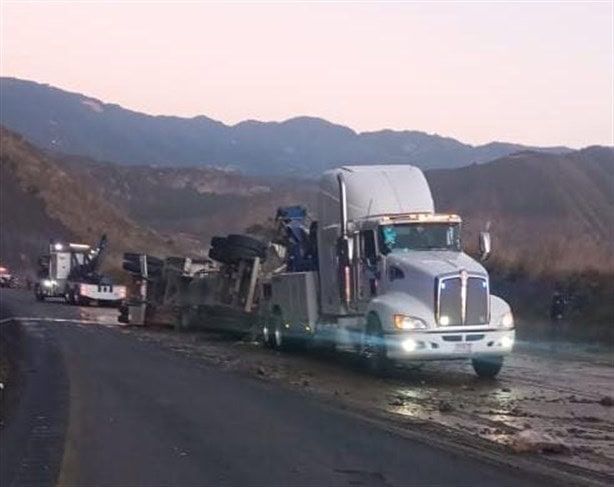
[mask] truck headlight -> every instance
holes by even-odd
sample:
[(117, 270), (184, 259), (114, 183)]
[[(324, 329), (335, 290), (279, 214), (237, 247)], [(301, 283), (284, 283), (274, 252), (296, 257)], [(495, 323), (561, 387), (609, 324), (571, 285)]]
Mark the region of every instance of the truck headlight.
[(426, 323), (422, 319), (414, 317), (404, 315), (396, 314), (394, 317), (394, 325), (397, 330), (411, 330), (426, 329), (427, 327)]
[(55, 280), (45, 279), (42, 284), (43, 284), (44, 287), (46, 287), (50, 288), (57, 284), (57, 283)]
[(499, 322), (499, 326), (505, 328), (512, 328), (514, 325), (514, 320), (513, 315), (511, 311), (509, 311), (504, 314), (501, 317)]

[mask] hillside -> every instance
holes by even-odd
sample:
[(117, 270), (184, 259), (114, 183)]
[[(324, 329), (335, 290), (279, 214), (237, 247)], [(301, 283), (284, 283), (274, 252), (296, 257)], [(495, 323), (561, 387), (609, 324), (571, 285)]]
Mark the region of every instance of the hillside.
[[(103, 163), (73, 156), (49, 157), (15, 135), (3, 129), (0, 133), (1, 151), (0, 178), (0, 258), (13, 266), (28, 267), (51, 236), (94, 241), (103, 230), (109, 233), (115, 254), (128, 249), (150, 250), (163, 255), (183, 253), (184, 248), (203, 251), (212, 235), (242, 231), (255, 224), (268, 225), (278, 206), (299, 203), (315, 209), (317, 187), (313, 180), (269, 180), (211, 168), (131, 166)], [(614, 148), (593, 147), (564, 155), (554, 155), (525, 151), (489, 163), (456, 169), (427, 171), (426, 175), (432, 188), (437, 209), (463, 215), (465, 245), (471, 253), (476, 247), (478, 231), (490, 220), (494, 243), (493, 255), (487, 264), (492, 272), (494, 290), (511, 302), (518, 315), (532, 324), (524, 330), (537, 330), (544, 326), (553, 287), (560, 286), (574, 298), (574, 327), (579, 336), (609, 336), (614, 310), (611, 305), (614, 268)]]
[[(552, 155), (525, 151), (489, 163), (450, 170), (435, 170), (426, 172), (439, 211), (457, 212), (464, 217), (466, 246), (475, 247), (477, 233), (490, 220), (494, 239), (494, 259), (511, 266), (520, 261), (537, 271), (543, 268), (553, 270), (595, 268), (607, 263), (612, 264), (612, 244), (614, 240), (614, 171), (613, 148), (593, 147), (564, 155)], [(316, 184), (312, 181), (302, 180), (271, 181), (209, 168), (167, 168), (140, 166), (124, 166), (65, 156), (57, 162), (84, 185), (98, 191), (101, 198), (114, 203), (138, 222), (167, 234), (179, 234), (206, 242), (214, 234), (240, 231), (257, 222), (261, 223), (272, 217), (277, 206), (300, 203), (315, 209)]]
[(45, 250), (50, 238), (72, 239), (92, 243), (96, 243), (102, 233), (107, 233), (110, 241), (110, 265), (117, 264), (118, 255), (126, 249), (146, 249), (163, 252), (177, 251), (177, 245), (165, 239), (155, 232), (142, 227), (111, 204), (100, 197), (59, 167), (55, 161), (27, 142), (20, 136), (0, 127), (0, 260), (15, 270), (32, 270), (39, 254)]
[[(319, 175), (323, 170), (343, 164), (390, 163), (412, 163), (425, 169), (459, 167), (473, 163), (482, 163), (528, 148), (521, 145), (495, 142), (480, 146), (471, 146), (450, 138), (413, 131), (396, 131), (388, 130), (360, 133), (318, 118), (298, 117), (282, 122), (245, 121), (231, 127), (204, 116), (189, 119), (169, 116), (152, 116), (136, 112), (83, 95), (64, 91), (50, 86), (11, 78), (0, 78), (0, 123), (21, 134), (44, 149), (126, 164), (169, 166), (210, 166), (236, 169), (248, 174), (257, 175), (302, 177)], [(565, 148), (539, 149), (554, 152), (566, 152)]]
[(521, 152), (484, 165), (474, 165), (459, 169), (430, 171), (426, 174), (433, 191), (438, 210), (457, 212), (463, 216), (469, 233), (473, 238), (488, 220), (492, 222), (496, 259), (507, 262), (522, 262), (534, 271), (545, 270), (550, 271), (608, 267), (612, 270), (614, 237), (614, 148), (591, 147), (564, 155), (555, 155), (530, 152)]
[(287, 180), (274, 182), (211, 168), (178, 168), (142, 166), (124, 166), (108, 163), (102, 163), (82, 158), (64, 156), (57, 159), (57, 163), (84, 186), (90, 188), (106, 201), (111, 201), (141, 224), (173, 237), (199, 241), (206, 246), (211, 237), (218, 234), (242, 232), (248, 226), (273, 216), (279, 206), (303, 203), (313, 206), (315, 202), (315, 187), (312, 182)]

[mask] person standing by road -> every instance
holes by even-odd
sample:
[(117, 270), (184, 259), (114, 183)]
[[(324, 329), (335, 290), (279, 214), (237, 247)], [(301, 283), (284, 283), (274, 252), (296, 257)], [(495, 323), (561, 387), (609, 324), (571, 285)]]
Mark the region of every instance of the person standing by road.
[(566, 307), (566, 300), (560, 291), (556, 289), (553, 294), (550, 307), (550, 337), (551, 345), (554, 347), (556, 343), (560, 340), (564, 331), (563, 329)]

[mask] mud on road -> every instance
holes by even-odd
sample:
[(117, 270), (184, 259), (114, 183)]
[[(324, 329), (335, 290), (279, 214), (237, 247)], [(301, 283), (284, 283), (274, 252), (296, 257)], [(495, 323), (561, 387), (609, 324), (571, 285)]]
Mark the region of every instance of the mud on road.
[[(469, 363), (457, 362), (433, 362), (418, 368), (400, 368), (384, 379), (369, 376), (362, 370), (356, 357), (349, 354), (327, 354), (315, 351), (283, 353), (265, 349), (258, 342), (233, 341), (221, 335), (201, 332), (178, 332), (168, 329), (129, 327), (116, 323), (117, 311), (113, 309), (87, 308), (67, 308), (59, 305), (58, 309), (71, 309), (71, 316), (66, 321), (74, 321), (77, 326), (106, 326), (144, 341), (153, 342), (170, 351), (203, 363), (316, 395), (350, 411), (357, 411), (364, 416), (382, 420), (402, 430), (425, 432), (427, 438), (446, 437), (459, 444), (472, 444), (486, 453), (491, 450), (529, 461), (546, 462), (549, 467), (587, 479), (608, 484), (614, 477), (614, 356), (610, 353), (583, 353), (576, 349), (552, 350), (532, 344), (521, 344), (508, 360), (496, 381), (482, 381), (476, 377)], [(527, 450), (521, 454), (513, 450)]]
[(355, 409), (372, 416), (383, 418), (405, 428), (425, 427), (432, 434), (445, 433), (465, 442), (482, 442), (484, 446), (509, 450), (518, 456), (539, 455), (550, 463), (585, 477), (608, 481), (614, 478), (614, 365), (611, 354), (580, 353), (571, 349), (556, 351), (524, 344), (508, 359), (500, 376), (494, 381), (478, 380), (469, 363), (457, 362), (429, 363), (420, 368), (400, 368), (384, 379), (369, 376), (362, 369), (356, 357), (349, 354), (327, 354), (315, 351), (285, 353), (268, 350), (257, 342), (231, 341), (219, 335), (199, 332), (179, 333), (165, 329), (121, 328), (123, 332), (132, 334), (140, 340), (153, 341), (177, 352), (223, 368), (265, 380), (283, 384), (325, 397), (349, 409)]

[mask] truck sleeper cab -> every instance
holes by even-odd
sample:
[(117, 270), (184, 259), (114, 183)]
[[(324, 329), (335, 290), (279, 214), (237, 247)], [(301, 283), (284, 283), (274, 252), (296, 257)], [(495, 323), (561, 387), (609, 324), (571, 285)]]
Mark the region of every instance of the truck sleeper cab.
[[(513, 317), (509, 305), (499, 297), (490, 294), (488, 273), (481, 264), (463, 252), (460, 237), (461, 218), (456, 214), (436, 214), (430, 190), (421, 170), (411, 166), (346, 166), (324, 174), (320, 186), (317, 233), (318, 269), (312, 272), (278, 274), (271, 278), (264, 296), (264, 330), (269, 338), (279, 335), (313, 338), (335, 343), (338, 348), (359, 351), (373, 370), (385, 369), (392, 361), (471, 359), (478, 376), (493, 377), (500, 371), (504, 356), (512, 351), (515, 337)], [(482, 247), (489, 247), (488, 235), (482, 235)]]

